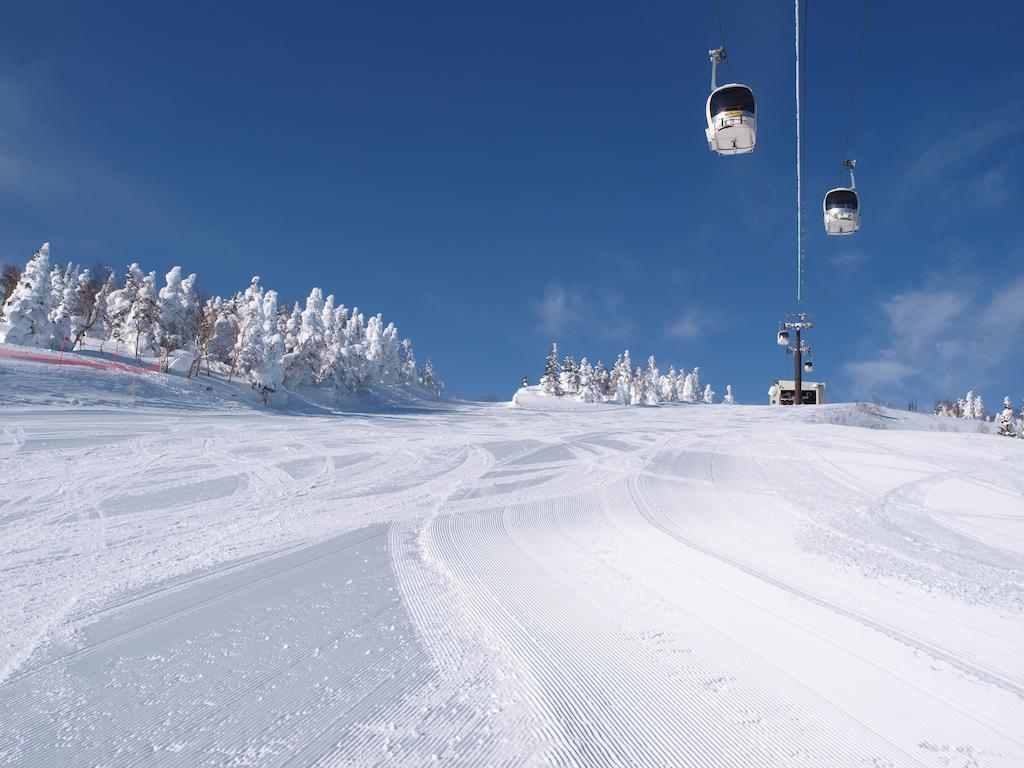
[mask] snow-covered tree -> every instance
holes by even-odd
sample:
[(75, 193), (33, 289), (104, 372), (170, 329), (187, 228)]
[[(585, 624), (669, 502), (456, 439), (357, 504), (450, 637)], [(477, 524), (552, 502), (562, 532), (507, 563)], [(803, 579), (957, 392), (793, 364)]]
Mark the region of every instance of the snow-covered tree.
[(379, 314), (370, 317), (367, 325), (365, 347), (365, 380), (373, 383), (380, 382), (383, 368), (384, 343), (382, 318)]
[[(63, 311), (63, 299), (67, 281), (67, 273), (72, 271), (72, 265), (68, 264), (66, 269), (58, 265), (53, 266), (50, 271), (49, 284), (49, 291), (51, 299), (50, 303), (49, 318), (50, 322), (55, 325), (55, 334), (59, 330), (56, 326), (61, 323), (59, 316)], [(66, 321), (62, 326), (66, 326)]]
[(263, 354), (257, 366), (248, 373), (252, 386), (261, 394), (265, 405), (271, 394), (282, 388), (284, 380), (284, 374), (281, 362), (284, 346), (282, 335), (278, 332), (277, 325), (278, 308), (276, 291), (268, 290), (263, 297), (261, 312), (263, 323)]
[(394, 324), (389, 322), (383, 329), (382, 338), (382, 347), (379, 382), (386, 385), (393, 385), (401, 382), (401, 376), (402, 366), (399, 354), (401, 343), (398, 336), (398, 329)]
[(158, 321), (154, 329), (155, 342), (161, 355), (165, 357), (172, 351), (188, 348), (194, 343), (198, 316), (198, 301), (194, 288), (196, 277), (194, 273), (183, 279), (180, 266), (175, 266), (165, 276), (165, 286), (158, 293)]
[(699, 368), (694, 368), (692, 372), (686, 376), (683, 382), (683, 386), (680, 400), (684, 402), (697, 402), (700, 389)]
[(973, 418), (976, 420), (980, 420), (984, 421), (986, 418), (986, 413), (984, 404), (981, 394), (974, 396), (973, 411)]
[(659, 377), (658, 386), (659, 397), (662, 402), (673, 402), (677, 401), (676, 386), (675, 388), (676, 372), (674, 366), (671, 366), (666, 374)]
[(294, 351), (286, 357), (285, 366), (286, 383), (289, 387), (315, 384), (319, 377), (324, 353), (324, 330), (323, 320), (324, 298), (320, 288), (313, 288), (306, 301), (305, 308), (301, 313), (300, 324), (297, 336), (297, 345)]
[(120, 347), (134, 348), (139, 339), (139, 320), (136, 316), (140, 309), (139, 295), (142, 290), (145, 276), (137, 263), (131, 263), (126, 274), (124, 286), (111, 292), (107, 298), (107, 307), (108, 327), (107, 338), (113, 341)]
[(198, 375), (203, 361), (206, 361), (207, 374), (210, 375), (210, 344), (214, 334), (214, 330), (218, 314), (221, 308), (221, 300), (219, 296), (209, 300), (201, 307), (197, 318), (195, 338), (194, 342), (196, 353), (193, 363), (188, 372), (188, 376)]
[(284, 349), (286, 354), (291, 354), (297, 349), (299, 341), (299, 336), (301, 325), (302, 310), (298, 302), (295, 302), (292, 311), (285, 324), (284, 343)]
[(979, 396), (975, 395), (974, 390), (969, 390), (963, 399), (958, 400), (958, 408), (960, 417), (968, 420), (984, 419), (984, 406)]
[(415, 356), (413, 346), (411, 340), (407, 338), (401, 341), (399, 352), (400, 379), (403, 384), (413, 384), (417, 382), (418, 375)]
[(53, 326), (49, 318), (51, 306), (49, 256), (49, 243), (43, 243), (21, 274), (19, 281), (3, 306), (4, 325), (0, 325), (0, 342), (39, 347), (49, 347), (53, 338)]
[(83, 345), (86, 337), (91, 331), (98, 332), (102, 331), (107, 318), (107, 298), (117, 287), (117, 280), (114, 272), (110, 269), (105, 280), (100, 274), (93, 275), (89, 270), (85, 270), (79, 278), (76, 290), (75, 309), (72, 320), (73, 348)]
[(735, 399), (732, 390), (731, 385), (727, 385), (725, 397), (723, 399), (723, 404), (735, 404)]
[(127, 341), (133, 346), (135, 359), (140, 359), (143, 351), (155, 351), (154, 335), (159, 322), (155, 271), (144, 275), (139, 286), (132, 308), (127, 337)]
[(69, 263), (66, 268), (62, 270), (59, 266), (52, 268), (50, 282), (51, 300), (50, 321), (53, 327), (53, 335), (52, 344), (53, 348), (65, 348), (67, 340), (74, 338), (74, 332), (72, 328), (72, 317), (76, 309), (76, 297), (80, 274), (79, 268)]
[(626, 350), (624, 354), (617, 357), (610, 374), (610, 396), (615, 404), (630, 405), (632, 398), (632, 365), (629, 350)]
[(247, 376), (250, 370), (257, 366), (264, 356), (263, 331), (264, 318), (262, 312), (263, 291), (259, 284), (259, 276), (254, 276), (243, 295), (238, 311), (239, 329), (232, 355), (232, 368), (231, 375)]
[(563, 394), (560, 377), (561, 372), (558, 357), (557, 343), (552, 343), (551, 349), (546, 359), (545, 367), (545, 371), (540, 381), (541, 391), (547, 395), (558, 396)]
[(647, 403), (647, 380), (644, 371), (638, 366), (634, 371), (630, 383), (630, 392), (629, 405), (643, 405)]
[(644, 373), (644, 388), (645, 396), (644, 403), (648, 405), (657, 405), (661, 400), (660, 394), (661, 390), (661, 375), (656, 363), (655, 357), (652, 354), (648, 359), (646, 369)]
[(702, 398), (702, 401), (707, 404), (710, 404), (714, 402), (715, 393), (709, 383), (705, 387)]
[(578, 365), (572, 355), (566, 355), (563, 360), (562, 365), (562, 370), (560, 374), (560, 383), (564, 393), (570, 395), (574, 395), (579, 391), (580, 385), (580, 379)]
[(583, 402), (601, 402), (603, 398), (594, 375), (594, 370), (585, 356), (580, 360), (579, 369), (579, 385), (577, 395), (577, 399)]
[(240, 330), (240, 313), (243, 302), (243, 296), (238, 293), (226, 300), (216, 297), (210, 311), (213, 316), (211, 334), (208, 344), (208, 356), (215, 361), (227, 365), (232, 363), (235, 348)]
[(4, 267), (0, 274), (0, 322), (4, 321), (3, 307), (19, 282), (20, 281), (21, 273), (17, 266), (10, 264)]
[(444, 386), (442, 382), (436, 376), (431, 359), (428, 357), (424, 365), (422, 373), (422, 385), (438, 395), (443, 392)]
[(610, 376), (602, 361), (598, 359), (598, 362), (594, 365), (593, 376), (595, 388), (600, 395), (602, 399), (608, 397), (610, 393)]
[(345, 382), (350, 391), (355, 392), (359, 391), (369, 379), (368, 364), (366, 359), (367, 349), (367, 325), (363, 313), (359, 311), (358, 307), (353, 307), (350, 315), (347, 310), (339, 314), (339, 320), (342, 324), (343, 365), (341, 371), (341, 381)]
[(1005, 396), (1003, 402), (1003, 408), (997, 416), (996, 421), (999, 435), (1008, 436), (1014, 436), (1016, 432), (1016, 423), (1013, 405), (1010, 396)]

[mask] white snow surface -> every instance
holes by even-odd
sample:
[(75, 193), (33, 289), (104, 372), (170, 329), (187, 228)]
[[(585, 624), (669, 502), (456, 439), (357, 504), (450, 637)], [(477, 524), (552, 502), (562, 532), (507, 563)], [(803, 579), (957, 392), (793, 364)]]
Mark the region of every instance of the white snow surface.
[(959, 421), (852, 405), (775, 409), (757, 406), (675, 405), (645, 408), (560, 403), (523, 389), (515, 405), (401, 404), (360, 413), (270, 412), (219, 389), (174, 377), (138, 376), (133, 408), (130, 374), (0, 361), (0, 766), (487, 766), (1022, 766), (1024, 756), (1024, 441), (964, 431)]

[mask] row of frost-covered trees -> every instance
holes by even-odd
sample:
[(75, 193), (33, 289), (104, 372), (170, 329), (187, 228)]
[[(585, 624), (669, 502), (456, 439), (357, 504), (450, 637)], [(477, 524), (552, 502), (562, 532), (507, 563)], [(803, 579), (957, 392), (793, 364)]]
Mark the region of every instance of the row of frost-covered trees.
[(998, 434), (1013, 437), (1024, 438), (1024, 406), (1020, 409), (1019, 413), (1015, 411), (1012, 400), (1009, 396), (1004, 396), (1002, 408), (993, 418), (987, 415), (982, 397), (969, 390), (964, 398), (959, 398), (956, 402), (945, 400), (936, 403), (935, 414), (949, 417), (985, 421), (992, 421), (997, 425)]
[(372, 384), (415, 384), (440, 393), (443, 386), (434, 373), (430, 360), (418, 367), (410, 339), (399, 339), (397, 328), (379, 315), (366, 316), (357, 309), (335, 304), (335, 298), (314, 287), (303, 306), (297, 302), (291, 307), (279, 303), (276, 291), (265, 289), (254, 276), (246, 290), (229, 297), (201, 298), (194, 273), (183, 277), (181, 267), (173, 267), (159, 287), (155, 272), (144, 273), (138, 264), (130, 264), (122, 281), (113, 270), (84, 270), (72, 264), (50, 267), (49, 244), (44, 244), (19, 274), (9, 268), (3, 274), (4, 299), (0, 313), (0, 342), (65, 350), (81, 348), (90, 340), (134, 358), (156, 357), (164, 367), (173, 358), (186, 360), (188, 376), (216, 370), (230, 377), (248, 380), (264, 399), (282, 387), (324, 386), (355, 393)]
[[(714, 402), (716, 395), (710, 384), (701, 383), (699, 368), (694, 368), (690, 373), (670, 367), (664, 374), (659, 370), (654, 355), (648, 358), (646, 366), (634, 366), (628, 349), (618, 357), (609, 371), (600, 360), (592, 365), (585, 356), (578, 362), (569, 354), (560, 361), (557, 344), (553, 343), (546, 360), (544, 373), (539, 382), (540, 392), (552, 396), (570, 396), (584, 402), (607, 402), (625, 405), (653, 405), (662, 402)], [(735, 402), (729, 385), (722, 403), (731, 404)], [(524, 387), (529, 385), (528, 378), (524, 378)]]

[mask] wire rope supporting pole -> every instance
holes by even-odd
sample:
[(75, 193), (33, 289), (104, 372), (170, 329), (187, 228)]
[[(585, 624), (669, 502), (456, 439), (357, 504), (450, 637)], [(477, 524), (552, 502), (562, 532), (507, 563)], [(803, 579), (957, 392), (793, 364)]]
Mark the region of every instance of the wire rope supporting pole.
[[(866, 5), (864, 23), (859, 48), (858, 59), (851, 96), (848, 118), (848, 122), (844, 140), (842, 159), (844, 161), (848, 159), (848, 147), (851, 134), (856, 95), (858, 90), (862, 66), (865, 43), (866, 39), (871, 11), (871, 0), (866, 0)], [(839, 184), (842, 185), (842, 170), (839, 171)]]
[[(748, 177), (750, 184), (755, 215), (757, 222), (758, 235), (762, 252), (766, 251), (764, 240), (763, 216), (752, 169), (751, 158), (748, 153), (745, 158)], [(721, 17), (719, 0), (714, 0), (713, 4), (720, 37), (720, 45), (723, 51), (725, 50), (724, 28)], [(730, 81), (734, 81), (730, 58), (724, 58)], [(769, 260), (769, 264), (774, 266), (774, 262)]]
[(801, 80), (800, 63), (800, 0), (794, 0), (795, 26), (795, 73), (796, 83), (795, 87), (796, 99), (796, 168), (797, 190), (797, 303), (801, 303), (802, 297), (803, 260), (802, 243), (801, 220), (802, 205), (801, 152), (800, 94)]

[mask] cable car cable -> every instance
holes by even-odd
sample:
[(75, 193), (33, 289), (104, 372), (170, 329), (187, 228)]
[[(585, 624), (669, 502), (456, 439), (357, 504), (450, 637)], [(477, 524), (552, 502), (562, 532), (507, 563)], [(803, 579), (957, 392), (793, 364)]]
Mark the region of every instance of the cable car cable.
[[(752, 169), (750, 157), (746, 158), (747, 173), (751, 189), (758, 234), (762, 253), (766, 252), (762, 210)], [(724, 26), (722, 20), (719, 0), (714, 0), (713, 4), (720, 35), (720, 45), (725, 50)], [(726, 57), (725, 61), (730, 81), (734, 81), (731, 65), (731, 59)], [(768, 260), (769, 265), (774, 265), (773, 260)]]
[[(724, 33), (724, 28), (721, 17), (719, 0), (714, 0), (714, 4), (715, 14), (720, 34), (720, 41), (722, 49), (726, 49)], [(731, 66), (731, 61), (727, 57), (725, 60), (727, 69), (729, 76), (729, 80), (734, 82)]]
[[(864, 22), (859, 47), (858, 59), (850, 102), (848, 121), (843, 147), (842, 160), (848, 159), (848, 147), (851, 134), (856, 94), (858, 89), (862, 66), (864, 50), (872, 4), (871, 0), (866, 0), (866, 6)], [(842, 165), (839, 174), (839, 183), (836, 185), (841, 187), (843, 179)]]
[(794, 46), (795, 50), (795, 59), (796, 133), (796, 157), (797, 233), (797, 300), (798, 306), (802, 299), (803, 263), (802, 230), (801, 226), (802, 210), (801, 146), (801, 126), (800, 97), (801, 93), (800, 24), (800, 0), (794, 0), (795, 28)]

